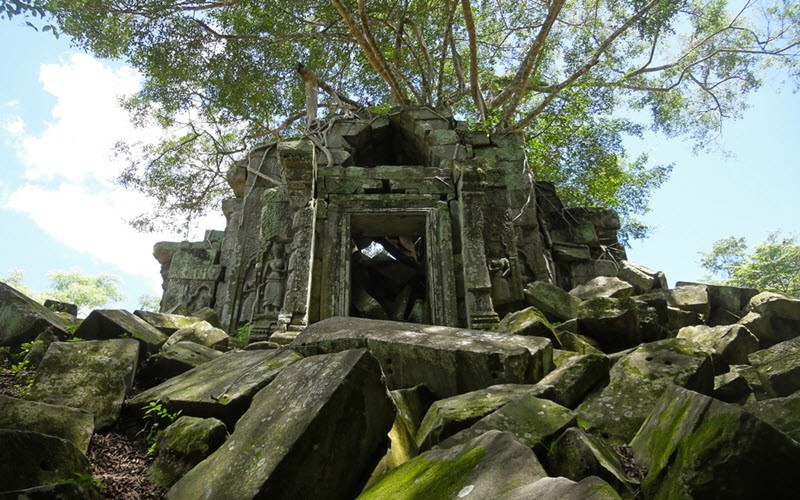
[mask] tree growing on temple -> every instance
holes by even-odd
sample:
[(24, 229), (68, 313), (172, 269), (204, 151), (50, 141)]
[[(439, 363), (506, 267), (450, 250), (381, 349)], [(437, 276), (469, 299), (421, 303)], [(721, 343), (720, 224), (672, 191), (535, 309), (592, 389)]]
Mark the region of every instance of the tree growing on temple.
[[(770, 66), (797, 77), (800, 34), (797, 4), (791, 1), (729, 0), (483, 0), (289, 0), (278, 2), (195, 0), (51, 0), (45, 4), (60, 30), (72, 36), (77, 45), (99, 56), (124, 59), (144, 75), (144, 86), (126, 102), (136, 120), (154, 121), (171, 131), (155, 144), (120, 144), (119, 153), (131, 160), (119, 182), (159, 199), (161, 218), (146, 214), (135, 223), (144, 230), (179, 216), (191, 219), (224, 196), (222, 176), (231, 158), (240, 157), (253, 145), (301, 131), (329, 113), (383, 112), (398, 104), (449, 108), (476, 129), (494, 133), (521, 131), (526, 134), (530, 167), (539, 178), (556, 181), (569, 202), (616, 207), (635, 229), (635, 215), (647, 209), (648, 194), (665, 180), (671, 166), (651, 166), (645, 156), (629, 158), (621, 142), (626, 135), (640, 135), (647, 127), (663, 134), (688, 138), (701, 148), (713, 140), (726, 120), (737, 118), (745, 108), (747, 94), (758, 88)], [(324, 97), (316, 107), (317, 91)]]

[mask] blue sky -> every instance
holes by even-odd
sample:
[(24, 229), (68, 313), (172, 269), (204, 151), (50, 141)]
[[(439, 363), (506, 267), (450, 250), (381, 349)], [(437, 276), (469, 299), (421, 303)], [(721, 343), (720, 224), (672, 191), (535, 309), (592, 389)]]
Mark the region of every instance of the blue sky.
[[(121, 220), (145, 210), (150, 202), (134, 194), (124, 192), (110, 181), (123, 165), (113, 162), (111, 147), (118, 138), (153, 138), (159, 131), (134, 129), (117, 105), (115, 96), (136, 91), (139, 80), (135, 72), (118, 62), (100, 61), (71, 49), (66, 38), (58, 40), (48, 33), (37, 33), (15, 21), (0, 21), (0, 46), (5, 47), (0, 92), (0, 277), (14, 268), (24, 269), (27, 285), (39, 293), (47, 288), (47, 272), (77, 268), (88, 275), (105, 272), (120, 276), (127, 299), (118, 305), (132, 310), (137, 307), (139, 295), (160, 295), (159, 266), (150, 254), (155, 241), (182, 239), (176, 234), (137, 234)], [(731, 235), (744, 236), (751, 245), (760, 242), (773, 230), (800, 233), (800, 95), (792, 93), (792, 84), (781, 84), (779, 77), (772, 77), (753, 98), (743, 120), (726, 124), (721, 137), (710, 153), (692, 154), (691, 142), (650, 135), (643, 141), (629, 141), (630, 151), (647, 150), (655, 163), (675, 163), (670, 181), (652, 196), (652, 211), (643, 220), (654, 228), (652, 238), (634, 244), (628, 253), (631, 260), (666, 273), (671, 286), (678, 280), (699, 280), (706, 274), (698, 265), (698, 252), (710, 249), (714, 241)], [(199, 237), (204, 229), (225, 227), (221, 214), (208, 219), (192, 237)]]

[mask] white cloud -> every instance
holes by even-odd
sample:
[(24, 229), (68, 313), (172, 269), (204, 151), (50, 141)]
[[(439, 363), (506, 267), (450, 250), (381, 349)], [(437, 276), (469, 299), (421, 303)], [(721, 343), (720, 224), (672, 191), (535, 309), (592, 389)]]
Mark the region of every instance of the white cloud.
[(21, 117), (17, 115), (5, 115), (0, 118), (0, 128), (4, 131), (10, 136), (14, 137), (16, 136), (20, 136), (24, 134), (24, 123)]
[[(136, 128), (131, 124), (127, 112), (118, 105), (119, 96), (133, 93), (138, 89), (140, 77), (133, 69), (125, 67), (115, 69), (87, 55), (74, 53), (64, 64), (41, 65), (40, 79), (45, 91), (56, 97), (56, 103), (51, 111), (51, 119), (39, 135), (25, 133), (25, 123), (16, 115), (0, 116), (0, 125), (10, 137), (24, 170), (25, 184), (14, 188), (7, 198), (6, 206), (28, 216), (45, 232), (67, 247), (83, 252), (97, 260), (111, 265), (124, 272), (147, 277), (153, 284), (154, 293), (160, 288), (159, 266), (152, 256), (152, 247), (156, 241), (182, 239), (176, 234), (139, 234), (123, 221), (150, 209), (152, 202), (137, 193), (127, 192), (110, 181), (124, 167), (113, 160), (112, 149), (117, 140), (151, 140), (161, 135), (161, 130)], [(221, 214), (208, 222), (210, 228), (225, 225)]]
[(125, 67), (114, 69), (85, 54), (73, 54), (65, 64), (41, 64), (40, 79), (44, 90), (56, 98), (56, 103), (51, 111), (52, 119), (40, 136), (25, 135), (18, 150), (20, 160), (26, 167), (25, 177), (30, 180), (49, 179), (62, 177), (79, 182), (91, 177), (104, 182), (111, 176), (110, 153), (117, 140), (154, 137), (155, 131), (135, 128), (130, 122), (127, 112), (118, 105), (118, 97), (131, 94), (138, 90), (140, 83), (140, 76), (132, 68)]

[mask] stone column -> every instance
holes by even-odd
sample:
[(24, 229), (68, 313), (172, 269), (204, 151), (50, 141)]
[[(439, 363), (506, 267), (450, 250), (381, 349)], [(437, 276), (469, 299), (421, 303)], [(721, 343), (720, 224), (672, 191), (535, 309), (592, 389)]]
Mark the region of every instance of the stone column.
[(454, 172), (458, 177), (459, 216), (461, 229), (462, 257), (465, 294), (465, 303), (468, 326), (470, 328), (490, 330), (497, 326), (499, 319), (493, 307), (491, 297), (491, 283), (484, 243), (484, 219), (483, 214), (485, 198), (487, 164), (478, 160), (454, 161)]

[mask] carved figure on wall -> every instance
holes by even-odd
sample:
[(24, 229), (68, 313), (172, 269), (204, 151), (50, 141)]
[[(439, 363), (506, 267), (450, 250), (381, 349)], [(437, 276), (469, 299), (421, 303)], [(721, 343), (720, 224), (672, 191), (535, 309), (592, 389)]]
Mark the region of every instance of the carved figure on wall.
[(188, 303), (187, 307), (190, 312), (194, 312), (199, 310), (210, 305), (211, 293), (209, 287), (205, 285), (201, 285), (197, 290)]
[(269, 259), (265, 264), (263, 268), (264, 280), (263, 291), (261, 300), (262, 310), (267, 314), (272, 313), (277, 314), (280, 310), (283, 304), (284, 296), (284, 289), (283, 276), (286, 270), (283, 245), (279, 243), (273, 243), (269, 251)]
[(256, 303), (257, 292), (259, 279), (260, 263), (254, 263), (255, 259), (253, 257), (248, 264), (245, 275), (245, 281), (242, 290), (242, 305), (240, 314), (240, 318), (250, 322), (254, 313), (254, 307)]
[(492, 298), (496, 304), (502, 304), (511, 301), (511, 294), (507, 276), (511, 270), (510, 261), (504, 257), (497, 259), (489, 259), (488, 266), (491, 276)]

